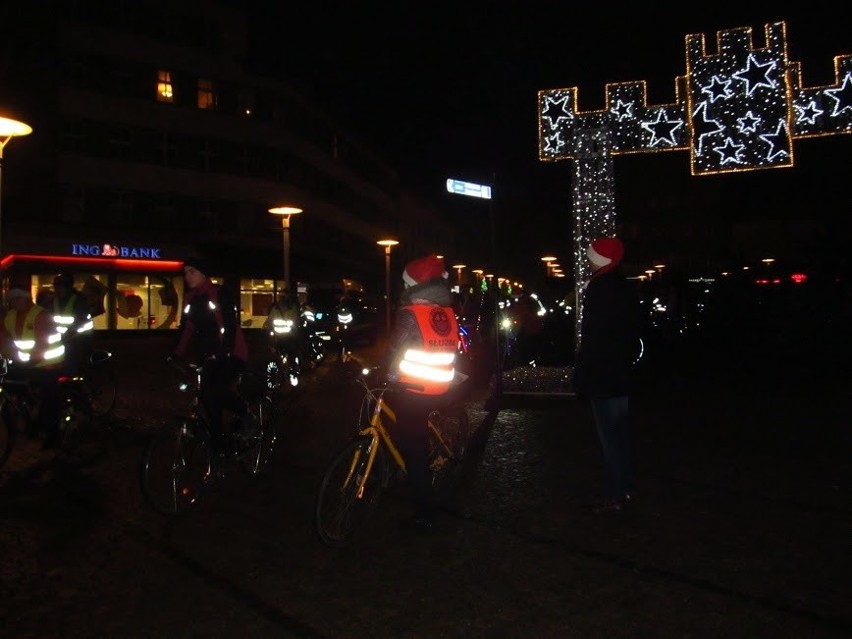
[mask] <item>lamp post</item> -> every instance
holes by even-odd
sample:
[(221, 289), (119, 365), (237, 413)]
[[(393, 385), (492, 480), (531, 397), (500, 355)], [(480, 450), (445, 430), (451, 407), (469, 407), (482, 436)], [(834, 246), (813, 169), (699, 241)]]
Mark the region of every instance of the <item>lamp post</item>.
[(32, 132), (32, 128), (28, 125), (20, 121), (0, 116), (0, 260), (3, 256), (2, 245), (2, 177), (3, 155), (3, 150), (10, 140), (14, 137), (24, 136), (28, 135)]
[(280, 215), (282, 219), (283, 260), (283, 291), (289, 291), (290, 287), (290, 216), (304, 212), (301, 208), (288, 206), (271, 207), (268, 212), (275, 215)]
[(456, 264), (451, 267), (457, 270), (457, 283), (460, 289), (461, 287), (462, 271), (466, 266), (465, 264)]
[(386, 300), (386, 331), (389, 335), (391, 326), (391, 297), (390, 274), (391, 247), (399, 244), (398, 240), (388, 239), (377, 240), (377, 244), (384, 247), (385, 261), (385, 278)]
[(546, 277), (550, 276), (551, 263), (557, 261), (557, 257), (551, 255), (547, 255), (540, 258), (543, 263), (544, 261), (546, 272)]

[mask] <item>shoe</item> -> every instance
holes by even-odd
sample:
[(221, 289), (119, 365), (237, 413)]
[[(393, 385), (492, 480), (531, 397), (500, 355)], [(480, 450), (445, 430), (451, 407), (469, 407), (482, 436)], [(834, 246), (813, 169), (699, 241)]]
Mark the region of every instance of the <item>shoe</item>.
[(589, 510), (596, 515), (622, 512), (632, 501), (632, 495), (628, 494), (621, 499), (613, 499), (611, 498), (598, 501), (590, 505)]

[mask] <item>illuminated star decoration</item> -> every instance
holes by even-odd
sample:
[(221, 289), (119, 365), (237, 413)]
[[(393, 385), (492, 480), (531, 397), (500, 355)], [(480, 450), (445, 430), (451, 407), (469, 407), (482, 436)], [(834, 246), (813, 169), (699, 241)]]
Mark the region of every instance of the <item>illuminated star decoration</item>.
[(852, 73), (847, 73), (844, 78), (840, 89), (826, 89), (824, 94), (836, 101), (831, 115), (835, 117), (839, 115), (846, 109), (852, 109)]
[(797, 113), (796, 123), (806, 123), (810, 125), (815, 125), (816, 118), (823, 114), (825, 112), (818, 108), (814, 100), (812, 100), (805, 106), (793, 105)]
[(728, 79), (724, 80), (718, 76), (713, 76), (709, 85), (707, 85), (701, 88), (701, 93), (707, 93), (710, 99), (711, 104), (721, 98), (728, 98), (733, 94), (728, 88), (732, 80)]
[(773, 161), (775, 157), (787, 154), (786, 148), (789, 143), (786, 123), (783, 119), (779, 119), (775, 133), (766, 133), (758, 137), (769, 145), (769, 150), (766, 157), (767, 161)]
[(721, 155), (720, 163), (723, 165), (730, 163), (742, 163), (739, 154), (745, 146), (741, 144), (735, 144), (732, 138), (729, 137), (725, 139), (725, 144), (721, 146), (717, 146), (712, 149)]
[(738, 125), (738, 129), (740, 133), (752, 133), (757, 131), (757, 127), (761, 123), (762, 119), (756, 116), (749, 110), (744, 117), (737, 119)]
[(670, 120), (666, 119), (665, 109), (661, 109), (658, 113), (656, 121), (650, 122), (642, 122), (641, 127), (652, 134), (651, 140), (649, 144), (653, 147), (658, 146), (660, 143), (665, 142), (672, 146), (678, 144), (674, 138), (674, 132), (684, 124), (681, 120)]
[[(708, 106), (706, 102), (701, 102), (692, 114), (694, 120), (693, 127), (697, 141), (695, 154), (700, 157), (703, 153), (703, 146), (705, 137), (723, 132), (724, 128), (719, 121), (707, 118), (707, 108)], [(700, 112), (701, 118), (700, 122), (697, 118)]]
[(776, 87), (776, 82), (768, 77), (769, 73), (775, 69), (776, 61), (772, 60), (764, 64), (759, 64), (753, 54), (749, 54), (746, 68), (738, 71), (732, 74), (733, 77), (746, 83), (746, 95), (750, 96), (757, 87), (763, 86), (772, 89)]
[(617, 100), (616, 105), (609, 111), (616, 116), (619, 121), (632, 118), (633, 116), (633, 110), (634, 104), (629, 102), (624, 102), (621, 100)]
[(572, 119), (574, 116), (568, 104), (569, 95), (565, 95), (556, 101), (546, 95), (544, 108), (541, 116), (549, 120), (551, 128), (556, 128), (560, 119)]
[(558, 131), (553, 134), (553, 135), (545, 137), (545, 152), (554, 153), (558, 152), (560, 148), (566, 144), (560, 137), (560, 132)]

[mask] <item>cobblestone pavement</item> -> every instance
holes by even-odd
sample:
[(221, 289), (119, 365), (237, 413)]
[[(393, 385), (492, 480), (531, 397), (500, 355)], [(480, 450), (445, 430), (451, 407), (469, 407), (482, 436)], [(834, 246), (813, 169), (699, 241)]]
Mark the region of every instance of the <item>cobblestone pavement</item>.
[(113, 425), (89, 433), (72, 455), (45, 454), (35, 442), (22, 440), (0, 476), (0, 544), (0, 637), (275, 637), (322, 638), (429, 637), (767, 637), (849, 637), (852, 633), (850, 570), (850, 385), (845, 378), (828, 383), (745, 386), (738, 377), (725, 384), (694, 383), (681, 370), (657, 377), (634, 396), (639, 488), (635, 508), (610, 518), (587, 514), (583, 502), (601, 483), (600, 459), (587, 406), (579, 400), (507, 399), (499, 412), (486, 412), (483, 392), (474, 394), (467, 405), (476, 432), (464, 481), (456, 498), (442, 509), (437, 532), (424, 538), (399, 531), (409, 511), (403, 494), (392, 492), (383, 502), (368, 536), (348, 550), (329, 550), (316, 539), (311, 527), (313, 496), (325, 463), (351, 433), (359, 395), (340, 365), (325, 364), (312, 372), (287, 404), (274, 464), (266, 477), (252, 478), (234, 470), (187, 516), (170, 520), (151, 511), (138, 491), (138, 463), (147, 437), (186, 406), (163, 374), (158, 343), (115, 345), (123, 389)]

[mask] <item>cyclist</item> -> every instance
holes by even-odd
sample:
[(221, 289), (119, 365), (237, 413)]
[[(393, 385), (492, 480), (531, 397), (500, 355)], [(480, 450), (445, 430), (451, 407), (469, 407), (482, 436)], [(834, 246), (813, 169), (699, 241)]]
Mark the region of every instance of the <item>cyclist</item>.
[(61, 441), (60, 409), (61, 403), (58, 376), (65, 361), (65, 349), (51, 313), (34, 303), (27, 283), (14, 283), (6, 295), (8, 307), (3, 317), (2, 344), (3, 355), (10, 359), (9, 378), (29, 381), (38, 396), (39, 408), (35, 424), (45, 436), (43, 446), (45, 450), (58, 447)]
[(63, 341), (66, 347), (65, 362), (65, 370), (72, 375), (78, 374), (83, 369), (91, 354), (94, 331), (88, 302), (84, 296), (74, 288), (74, 276), (69, 273), (63, 273), (56, 276), (53, 281), (54, 295), (51, 308), (57, 328), (62, 335)]
[(401, 450), (405, 458), (415, 511), (413, 525), (415, 532), (426, 533), (432, 529), (435, 514), (434, 499), (428, 467), (428, 416), (434, 410), (443, 407), (455, 376), (454, 361), (458, 346), (458, 325), (451, 305), (452, 299), (443, 260), (433, 254), (408, 263), (403, 273), (404, 290), (400, 297), (400, 304), (389, 340), (389, 349), (385, 360), (388, 381), (402, 383), (401, 388), (388, 394), (388, 402), (396, 415), (396, 431)]
[(224, 444), (223, 411), (227, 409), (236, 415), (238, 423), (250, 427), (251, 421), (245, 418), (248, 410), (237, 389), (240, 374), (244, 371), (248, 360), (248, 350), (239, 320), (239, 309), (236, 300), (231, 299), (208, 277), (209, 265), (199, 257), (193, 257), (185, 259), (183, 270), (187, 289), (184, 294), (183, 314), (180, 322), (178, 339), (172, 355), (180, 359), (189, 357), (203, 365), (200, 397), (210, 420), (212, 442), (217, 462), (221, 462), (227, 451)]
[(272, 306), (262, 328), (269, 336), (272, 348), (278, 352), (287, 355), (289, 367), (289, 381), (292, 386), (298, 385), (299, 377), (301, 370), (301, 360), (305, 352), (304, 343), (305, 328), (303, 326), (304, 321), (297, 296), (291, 294), (286, 288), (281, 294), (278, 301)]

